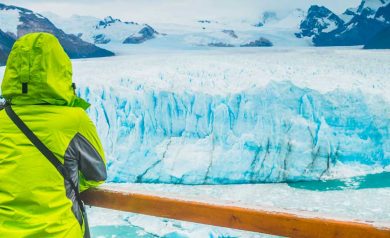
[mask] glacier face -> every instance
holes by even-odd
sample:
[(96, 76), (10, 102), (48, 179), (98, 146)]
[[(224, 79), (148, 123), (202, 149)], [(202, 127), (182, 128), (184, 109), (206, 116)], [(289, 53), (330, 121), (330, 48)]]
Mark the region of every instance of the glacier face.
[[(266, 86), (226, 95), (214, 95), (198, 92), (175, 92), (150, 90), (140, 87), (130, 93), (123, 92), (116, 87), (82, 87), (78, 93), (94, 105), (88, 112), (97, 126), (108, 156), (109, 182), (152, 182), (194, 184), (217, 184), (271, 182), (319, 179), (327, 176), (337, 163), (347, 164), (352, 163), (384, 167), (390, 165), (389, 116), (388, 103), (379, 97), (368, 96), (358, 91), (335, 90), (324, 94), (312, 89), (299, 87), (289, 81), (271, 82)], [(125, 86), (127, 80), (122, 80), (121, 86)]]

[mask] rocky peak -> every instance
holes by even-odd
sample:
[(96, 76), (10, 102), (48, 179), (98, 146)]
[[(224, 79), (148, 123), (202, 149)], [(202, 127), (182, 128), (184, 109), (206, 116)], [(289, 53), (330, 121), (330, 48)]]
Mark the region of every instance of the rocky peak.
[(126, 38), (123, 42), (125, 44), (139, 44), (151, 39), (155, 38), (155, 35), (159, 33), (149, 25), (145, 24), (145, 26), (140, 30), (139, 30), (137, 34), (134, 34)]
[(123, 22), (119, 19), (116, 19), (111, 16), (107, 16), (96, 25), (96, 29), (106, 28), (106, 27), (110, 26), (115, 23), (118, 22)]
[(159, 33), (150, 26), (146, 24), (145, 27), (142, 28), (139, 32), (139, 34), (143, 35), (145, 37), (150, 37), (155, 35), (153, 34), (157, 34)]
[[(325, 7), (313, 6), (309, 8), (307, 17), (302, 21), (300, 27), (301, 31), (295, 35), (298, 37), (302, 37), (307, 36), (312, 38), (313, 43), (317, 46), (327, 46), (360, 45), (364, 45), (374, 36), (390, 25), (390, 0), (362, 0), (362, 1), (357, 8), (348, 8), (340, 17), (335, 14)], [(388, 36), (386, 32), (378, 36)]]
[(331, 31), (338, 28), (339, 26), (343, 25), (344, 21), (330, 10), (322, 6), (314, 5), (309, 8), (308, 13), (306, 19), (303, 20), (300, 25), (301, 32), (296, 36), (299, 37), (303, 37), (307, 36), (310, 37), (318, 34), (324, 31)]
[(223, 30), (222, 31), (222, 32), (228, 35), (233, 38), (237, 39), (238, 37), (234, 30), (229, 30), (225, 29)]
[(375, 15), (375, 19), (385, 22), (390, 23), (390, 3), (387, 3), (389, 4), (383, 6), (378, 9)]
[(269, 47), (273, 46), (272, 42), (269, 40), (263, 37), (260, 37), (260, 38), (254, 41), (241, 45), (241, 47)]

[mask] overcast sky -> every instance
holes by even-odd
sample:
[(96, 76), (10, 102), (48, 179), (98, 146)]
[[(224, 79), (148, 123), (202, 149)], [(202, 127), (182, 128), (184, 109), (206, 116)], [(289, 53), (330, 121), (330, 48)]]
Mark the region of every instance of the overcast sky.
[(74, 14), (94, 16), (101, 18), (109, 15), (129, 21), (148, 22), (177, 22), (196, 19), (209, 19), (213, 20), (222, 19), (257, 19), (264, 10), (275, 10), (283, 14), (290, 10), (297, 8), (307, 9), (311, 4), (324, 5), (336, 12), (340, 13), (349, 7), (357, 6), (361, 0), (68, 0), (64, 1), (48, 0), (0, 0), (2, 3), (15, 5), (27, 8), (41, 13), (49, 11), (62, 16), (70, 16)]

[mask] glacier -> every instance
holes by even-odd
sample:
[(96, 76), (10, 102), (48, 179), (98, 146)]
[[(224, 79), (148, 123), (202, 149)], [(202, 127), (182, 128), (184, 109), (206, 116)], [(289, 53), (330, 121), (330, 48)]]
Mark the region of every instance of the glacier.
[(315, 180), (377, 172), (390, 169), (390, 143), (389, 136), (390, 114), (390, 101), (388, 77), (390, 69), (386, 66), (390, 60), (388, 51), (364, 51), (353, 48), (335, 48), (313, 49), (302, 48), (248, 49), (230, 49), (179, 51), (128, 47), (125, 55), (103, 59), (87, 59), (73, 60), (74, 79), (78, 86), (77, 93), (92, 104), (88, 112), (98, 129), (107, 157), (109, 182), (173, 183), (178, 184), (232, 184)]
[[(109, 157), (109, 181), (118, 182), (150, 182), (190, 184), (215, 184), (277, 182), (317, 179), (327, 175), (332, 167), (337, 163), (351, 163), (356, 162), (368, 165), (390, 166), (389, 147), (389, 109), (386, 103), (377, 98), (368, 98), (360, 92), (347, 92), (339, 90), (325, 94), (310, 89), (297, 87), (289, 81), (283, 82), (270, 82), (266, 87), (223, 96), (218, 96), (201, 93), (158, 91), (139, 89), (131, 94), (123, 95), (113, 88), (96, 90), (92, 92), (90, 88), (80, 89), (79, 94), (95, 105), (89, 112), (98, 127)], [(373, 108), (372, 104), (385, 106), (381, 108)]]
[[(390, 142), (389, 138), (390, 112), (387, 81), (388, 69), (382, 65), (389, 61), (386, 51), (366, 52), (353, 49), (309, 50), (305, 49), (283, 50), (234, 51), (229, 50), (183, 53), (172, 52), (149, 55), (146, 50), (129, 56), (116, 57), (110, 60), (75, 60), (75, 80), (79, 82), (78, 94), (89, 101), (93, 106), (87, 111), (98, 128), (108, 159), (109, 182), (169, 183), (180, 184), (230, 184), (276, 182), (326, 179), (336, 176), (347, 176), (337, 168), (349, 168), (368, 167), (367, 171), (388, 170), (390, 163)], [(353, 64), (334, 67), (341, 62), (358, 56), (363, 56)], [(339, 80), (342, 73), (344, 81)], [(312, 64), (321, 60), (321, 64)]]

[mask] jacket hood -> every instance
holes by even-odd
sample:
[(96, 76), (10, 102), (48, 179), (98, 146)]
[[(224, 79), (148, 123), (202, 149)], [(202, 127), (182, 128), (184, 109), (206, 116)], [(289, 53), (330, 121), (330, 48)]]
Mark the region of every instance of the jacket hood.
[(74, 88), (72, 85), (72, 67), (71, 62), (58, 40), (54, 35), (47, 33), (31, 33), (22, 37), (15, 42), (7, 61), (5, 72), (1, 87), (3, 97), (13, 105), (23, 105), (46, 104), (88, 108), (89, 104), (82, 99), (76, 96)]

